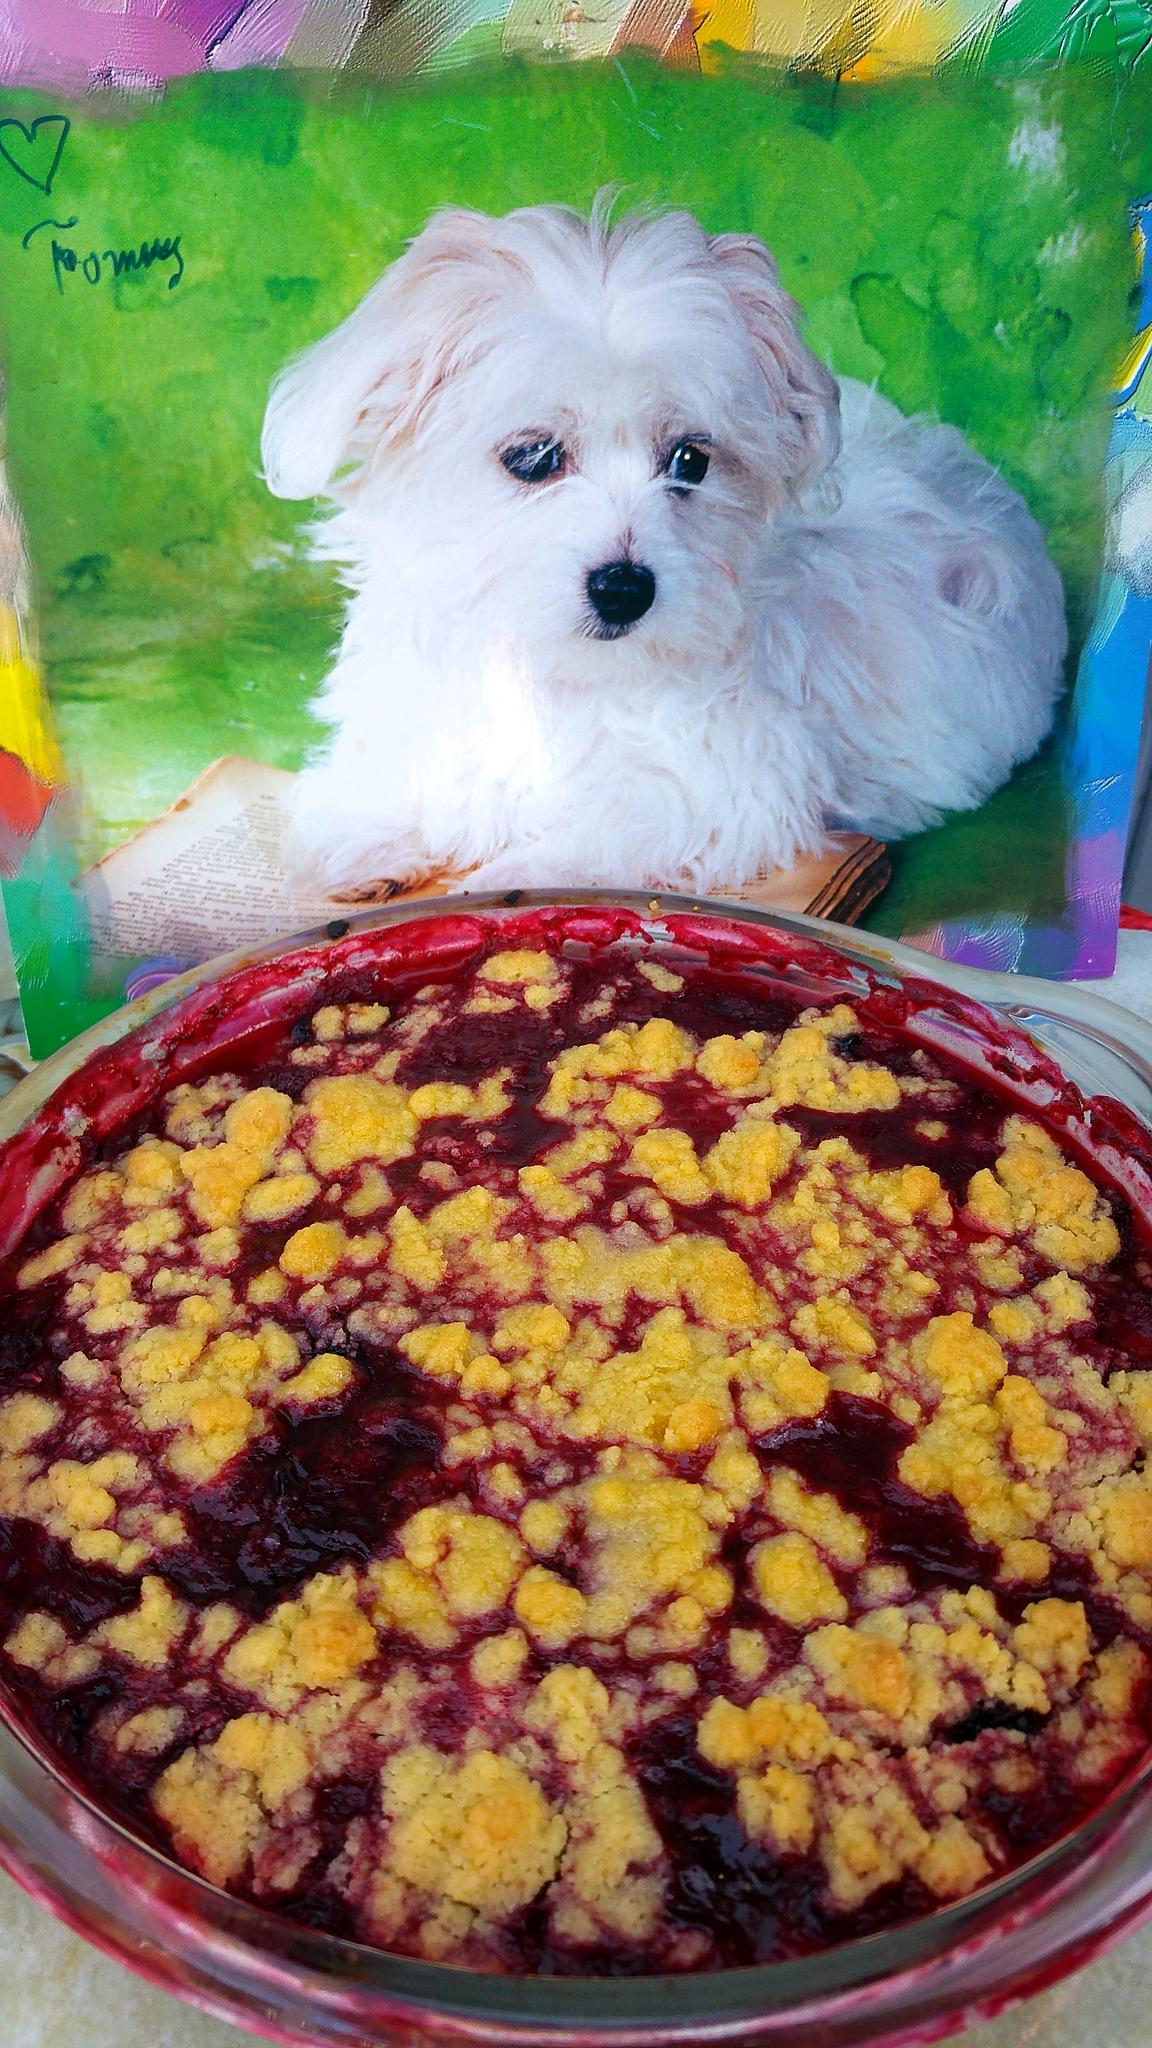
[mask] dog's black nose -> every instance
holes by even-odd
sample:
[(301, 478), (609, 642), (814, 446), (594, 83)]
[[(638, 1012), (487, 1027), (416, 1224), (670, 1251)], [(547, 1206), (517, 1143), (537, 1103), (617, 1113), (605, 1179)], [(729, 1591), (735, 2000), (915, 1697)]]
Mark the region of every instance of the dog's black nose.
[(656, 580), (651, 570), (628, 560), (620, 560), (599, 567), (590, 573), (587, 580), (588, 599), (598, 619), (611, 636), (622, 633), (639, 621), (651, 608), (655, 596)]

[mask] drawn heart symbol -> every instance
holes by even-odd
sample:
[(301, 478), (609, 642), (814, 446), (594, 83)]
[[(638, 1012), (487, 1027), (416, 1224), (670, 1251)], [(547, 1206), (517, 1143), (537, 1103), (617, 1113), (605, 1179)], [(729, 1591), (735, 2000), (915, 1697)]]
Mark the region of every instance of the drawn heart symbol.
[(47, 115), (35, 118), (30, 127), (12, 117), (0, 119), (0, 155), (21, 178), (46, 194), (50, 193), (71, 124), (67, 116)]

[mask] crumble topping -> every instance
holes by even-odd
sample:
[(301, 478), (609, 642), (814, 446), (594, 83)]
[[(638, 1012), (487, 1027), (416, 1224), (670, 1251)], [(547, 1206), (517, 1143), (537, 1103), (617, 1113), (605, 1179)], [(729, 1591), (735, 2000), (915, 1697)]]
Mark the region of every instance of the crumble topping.
[(961, 1898), (1073, 1825), (1145, 1746), (1152, 1630), (1152, 1353), (1148, 1263), (1123, 1200), (1062, 1151), (1054, 1136), (939, 1057), (835, 1004), (805, 1008), (725, 978), (508, 948), (413, 994), (363, 987), (327, 995), (259, 1068), (179, 1084), (75, 1180), (7, 1271), (0, 1353), (0, 1674), (28, 1717), (109, 1807), (217, 1884), (359, 1940), (487, 1970), (701, 1969), (796, 1954)]

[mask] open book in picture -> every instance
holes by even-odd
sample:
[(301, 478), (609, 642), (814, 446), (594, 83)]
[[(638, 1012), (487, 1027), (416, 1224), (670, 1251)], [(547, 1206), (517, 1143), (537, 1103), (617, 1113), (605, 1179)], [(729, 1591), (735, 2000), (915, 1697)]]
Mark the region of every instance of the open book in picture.
[[(403, 890), (387, 876), (337, 895), (306, 887), (293, 880), (285, 853), (288, 796), (293, 775), (235, 755), (213, 762), (171, 808), (89, 869), (83, 879), (95, 949), (104, 956), (157, 956), (191, 962), (272, 940), (403, 897), (432, 897), (468, 890), (467, 876), (445, 874)], [(889, 873), (885, 850), (877, 841), (858, 835), (838, 835), (825, 855), (758, 878), (734, 900), (853, 923), (883, 889)]]

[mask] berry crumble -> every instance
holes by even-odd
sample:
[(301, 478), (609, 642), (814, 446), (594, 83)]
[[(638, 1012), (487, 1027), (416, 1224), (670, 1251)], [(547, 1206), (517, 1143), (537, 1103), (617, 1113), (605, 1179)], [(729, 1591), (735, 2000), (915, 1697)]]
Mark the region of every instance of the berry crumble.
[(498, 929), (465, 963), (416, 985), (320, 992), (259, 1055), (168, 1086), (88, 1155), (0, 1273), (0, 1680), (23, 1721), (106, 1810), (211, 1882), (299, 1921), (382, 1948), (491, 1971), (614, 1974), (712, 1969), (800, 1955), (925, 1914), (1008, 1871), (1086, 1816), (1146, 1750), (1152, 1613), (1152, 1273), (1130, 1204), (1041, 1119), (897, 1026), (736, 973), (503, 941)]

